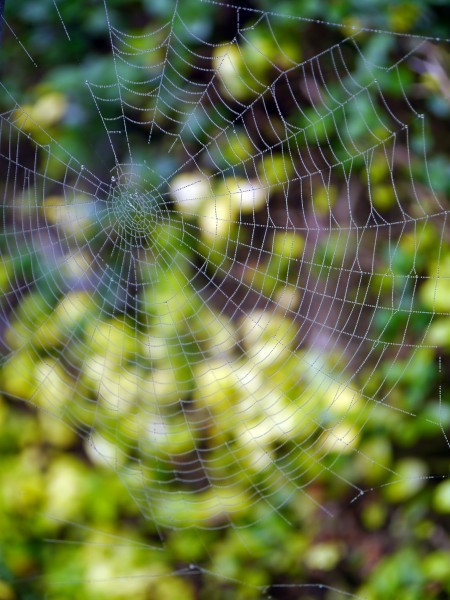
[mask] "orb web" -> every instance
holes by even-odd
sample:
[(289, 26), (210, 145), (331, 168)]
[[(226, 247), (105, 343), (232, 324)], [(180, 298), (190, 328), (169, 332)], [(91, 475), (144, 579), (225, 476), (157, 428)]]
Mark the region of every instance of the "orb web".
[[(32, 110), (16, 105), (1, 115), (2, 254), (6, 257), (2, 301), (2, 391), (61, 418), (83, 438), (87, 455), (115, 470), (143, 514), (160, 530), (185, 528), (243, 529), (275, 512), (289, 523), (296, 503), (305, 499), (331, 514), (324, 495), (317, 492), (324, 476), (349, 490), (349, 500), (365, 493), (363, 472), (377, 463), (387, 483), (401, 477), (359, 446), (365, 427), (402, 414), (413, 420), (418, 416), (395, 392), (408, 366), (433, 347), (432, 320), (448, 315), (440, 299), (448, 280), (448, 265), (440, 263), (440, 248), (446, 243), (447, 201), (434, 187), (427, 160), (427, 115), (405, 88), (414, 59), (429, 40), (412, 36), (390, 36), (396, 51), (374, 59), (364, 53), (360, 39), (389, 35), (360, 28), (322, 38), (323, 49), (310, 55), (298, 38), (304, 22), (274, 14), (226, 5), (235, 17), (234, 34), (216, 44), (194, 29), (180, 0), (163, 27), (124, 31), (105, 0), (105, 24), (110, 38), (109, 70), (85, 83), (86, 96), (94, 103), (105, 134), (97, 164), (82, 164), (55, 140)], [(435, 271), (426, 272), (422, 256), (435, 244)], [(440, 433), (443, 425), (437, 415), (433, 424)], [(389, 90), (394, 73), (398, 88)]]

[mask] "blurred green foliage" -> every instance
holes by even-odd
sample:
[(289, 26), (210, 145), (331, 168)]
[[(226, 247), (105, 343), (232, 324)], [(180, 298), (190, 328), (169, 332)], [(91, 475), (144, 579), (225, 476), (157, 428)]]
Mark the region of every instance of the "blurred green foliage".
[[(425, 167), (422, 124), (413, 121), (408, 142), (416, 158), (395, 167), (396, 186), (392, 185), (388, 157), (378, 148), (368, 165), (359, 151), (389, 138), (389, 124), (376, 119), (371, 92), (360, 94), (353, 88), (350, 102), (335, 80), (325, 94), (344, 109), (330, 113), (320, 103), (295, 112), (293, 144), (330, 146), (338, 162), (351, 161), (357, 185), (370, 189), (372, 206), (389, 221), (401, 203), (417, 221), (393, 242), (387, 233), (375, 242), (369, 229), (365, 234), (377, 263), (347, 294), (356, 305), (376, 303), (373, 356), (359, 369), (354, 392), (334, 380), (331, 386), (317, 367), (311, 369), (309, 348), (297, 346), (295, 321), (275, 312), (255, 309), (247, 319), (231, 320), (215, 306), (205, 305), (190, 283), (192, 264), (202, 260), (209, 277), (224, 281), (240, 248), (251, 246), (252, 224), (267, 200), (239, 169), (257, 153), (243, 126), (210, 154), (217, 169), (238, 174), (208, 182), (197, 173), (182, 173), (172, 184), (172, 199), (178, 210), (154, 234), (152, 253), (160, 258), (143, 273), (139, 315), (106, 316), (127, 300), (119, 285), (127, 254), (116, 246), (94, 295), (65, 289), (67, 282), (89, 270), (89, 255), (77, 252), (62, 266), (47, 254), (30, 251), (26, 238), (11, 239), (6, 208), (1, 239), (0, 287), (5, 303), (21, 282), (36, 282), (28, 294), (22, 291), (5, 325), (4, 340), (12, 354), (0, 371), (0, 600), (74, 599), (259, 598), (267, 585), (314, 583), (341, 589), (372, 599), (442, 599), (450, 596), (450, 491), (448, 475), (450, 400), (447, 370), (450, 348), (450, 241), (428, 216), (437, 208), (428, 181), (445, 204), (450, 190), (448, 138), (439, 134), (449, 124), (448, 46), (426, 45), (422, 61), (442, 65), (442, 72), (401, 64), (397, 72), (379, 70), (378, 87), (393, 106), (403, 103), (403, 91), (430, 116)], [(103, 127), (86, 81), (106, 86), (115, 76), (102, 3), (58, 2), (70, 43), (52, 1), (18, 0), (6, 6), (8, 22), (38, 65), (36, 69), (8, 31), (2, 51), (3, 110), (14, 108), (6, 90), (23, 106), (15, 121), (41, 145), (55, 139), (46, 169), (56, 181), (64, 176), (69, 152), (100, 177), (110, 176)], [(224, 44), (208, 48), (226, 98), (249, 103), (272, 81), (275, 68), (284, 69), (342, 40), (356, 26), (450, 37), (446, 2), (302, 1), (276, 3), (276, 12), (343, 23), (343, 29), (324, 29), (293, 20), (275, 19), (273, 33), (264, 24), (251, 30), (240, 50), (228, 45), (235, 26), (226, 10), (194, 0), (182, 0), (186, 23), (200, 38)], [(356, 242), (344, 229), (318, 241), (313, 258), (306, 252), (313, 242), (305, 234), (270, 229), (259, 260), (248, 264), (242, 276), (247, 285), (288, 312), (294, 311), (305, 291), (298, 280), (298, 262), (313, 260), (312, 273), (336, 283), (335, 272), (343, 267), (355, 270), (345, 253)], [(165, 457), (193, 451), (202, 442), (217, 476), (234, 485), (160, 494), (148, 509), (142, 477), (165, 491), (176, 476), (177, 464), (168, 469)], [(39, 211), (46, 221), (74, 240), (99, 236), (104, 222), (87, 198), (72, 205), (59, 195), (49, 195)], [(174, 172), (184, 157), (168, 152), (172, 139), (162, 133), (169, 119), (155, 113), (145, 116), (161, 125), (150, 148), (146, 143), (150, 127), (144, 124), (131, 133), (135, 154), (152, 167), (142, 171), (149, 188)], [(155, 30), (171, 17), (175, 2), (107, 0), (111, 24), (139, 36)], [(277, 196), (298, 173), (287, 145), (257, 158), (254, 175)], [(342, 178), (329, 185), (312, 177), (313, 215), (322, 222), (342, 200)], [(364, 34), (359, 38), (366, 61), (383, 64), (399, 56), (395, 36)], [(123, 67), (122, 76), (138, 84), (136, 64), (156, 69), (164, 53), (154, 36), (155, 52)], [(319, 588), (272, 588), (273, 598), (318, 598)], [(173, 408), (175, 401), (189, 401), (196, 407), (198, 422), (189, 426)], [(323, 370), (339, 374), (345, 366), (338, 350), (323, 359)], [(354, 73), (362, 86), (371, 81), (365, 60), (354, 55)], [(143, 444), (142, 453), (153, 458), (137, 473), (129, 451)], [(208, 136), (207, 119), (191, 126), (189, 144)], [(173, 82), (190, 76), (182, 57), (174, 58)], [(134, 213), (127, 213), (131, 229), (151, 227)], [(316, 389), (301, 407), (292, 408), (306, 389)], [(76, 376), (64, 370), (60, 357), (79, 368)], [(273, 2), (255, 0), (254, 7), (273, 11)], [(252, 489), (272, 502), (253, 503)], [(319, 593), (330, 600), (340, 595), (324, 587)], [(96, 435), (82, 441), (88, 427), (95, 427)], [(207, 418), (208, 438), (203, 437), (201, 418)], [(350, 504), (359, 489), (372, 490)], [(20, 209), (23, 216), (30, 210), (25, 196)], [(407, 343), (399, 356), (388, 350)], [(411, 198), (411, 177), (420, 190)], [(182, 43), (188, 34), (180, 27), (176, 32)], [(323, 507), (339, 516), (324, 519)], [(427, 333), (417, 352), (413, 343)], [(138, 403), (144, 389), (149, 405)], [(244, 428), (239, 415), (251, 415)], [(272, 412), (278, 427), (267, 425)], [(274, 106), (271, 123), (279, 125)]]

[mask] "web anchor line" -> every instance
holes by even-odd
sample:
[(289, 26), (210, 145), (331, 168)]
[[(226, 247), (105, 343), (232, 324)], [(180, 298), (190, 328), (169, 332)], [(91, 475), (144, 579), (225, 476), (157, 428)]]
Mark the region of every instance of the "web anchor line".
[(358, 33), (362, 32), (379, 34), (383, 34), (401, 37), (412, 38), (446, 43), (450, 43), (450, 38), (446, 38), (403, 32), (373, 28), (357, 25), (351, 25), (319, 19), (286, 14), (273, 11), (264, 10), (217, 0), (198, 0), (201, 2), (243, 11), (284, 18), (285, 19), (301, 21), (308, 23), (317, 23), (315, 24), (345, 29), (351, 29)]

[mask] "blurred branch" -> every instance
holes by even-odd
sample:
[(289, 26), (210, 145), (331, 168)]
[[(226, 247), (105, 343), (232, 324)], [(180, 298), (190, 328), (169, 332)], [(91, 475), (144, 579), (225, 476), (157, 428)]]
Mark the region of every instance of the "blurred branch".
[(448, 57), (439, 48), (432, 44), (428, 43), (423, 46), (423, 52), (424, 59), (416, 59), (414, 66), (417, 72), (418, 72), (423, 76), (428, 76), (436, 87), (447, 100), (450, 101), (450, 78), (444, 65), (446, 57), (448, 60)]
[(4, 15), (4, 10), (5, 0), (0, 0), (0, 44), (2, 40), (3, 25)]

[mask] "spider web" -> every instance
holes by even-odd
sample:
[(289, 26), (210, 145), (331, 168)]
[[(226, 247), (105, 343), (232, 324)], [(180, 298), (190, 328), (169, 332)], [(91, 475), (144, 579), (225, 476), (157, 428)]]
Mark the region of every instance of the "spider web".
[[(86, 80), (86, 96), (94, 103), (105, 133), (97, 163), (83, 165), (45, 130), (32, 110), (17, 104), (4, 86), (12, 108), (1, 116), (2, 243), (6, 280), (2, 301), (2, 392), (57, 416), (83, 437), (87, 455), (117, 471), (142, 514), (154, 523), (163, 549), (166, 530), (187, 528), (245, 530), (274, 512), (292, 526), (296, 504), (312, 503), (330, 517), (334, 510), (317, 490), (325, 478), (348, 490), (349, 502), (366, 494), (361, 473), (377, 465), (388, 484), (404, 478), (359, 446), (365, 428), (400, 414), (411, 420), (419, 417), (395, 392), (405, 373), (430, 348), (429, 331), (435, 316), (448, 316), (439, 306), (437, 290), (448, 275), (440, 263), (439, 249), (446, 241), (447, 203), (434, 189), (427, 162), (427, 117), (405, 90), (403, 79), (425, 44), (438, 41), (417, 36), (390, 36), (397, 53), (378, 62), (363, 52), (361, 41), (366, 35), (384, 39), (389, 34), (349, 26), (346, 38), (330, 24), (321, 52), (300, 49), (296, 36), (306, 20), (222, 4), (235, 15), (235, 34), (218, 44), (204, 38), (190, 23), (179, 0), (164, 25), (139, 34), (122, 30), (105, 0), (105, 20), (110, 40), (110, 68), (95, 80)], [(424, 274), (422, 255), (431, 238), (438, 244), (435, 275)], [(394, 103), (384, 88), (393, 72), (399, 83)], [(445, 437), (439, 413), (430, 424)], [(409, 247), (410, 261), (404, 262), (404, 248)], [(328, 25), (313, 22), (322, 34)], [(434, 301), (424, 302), (425, 289)]]

